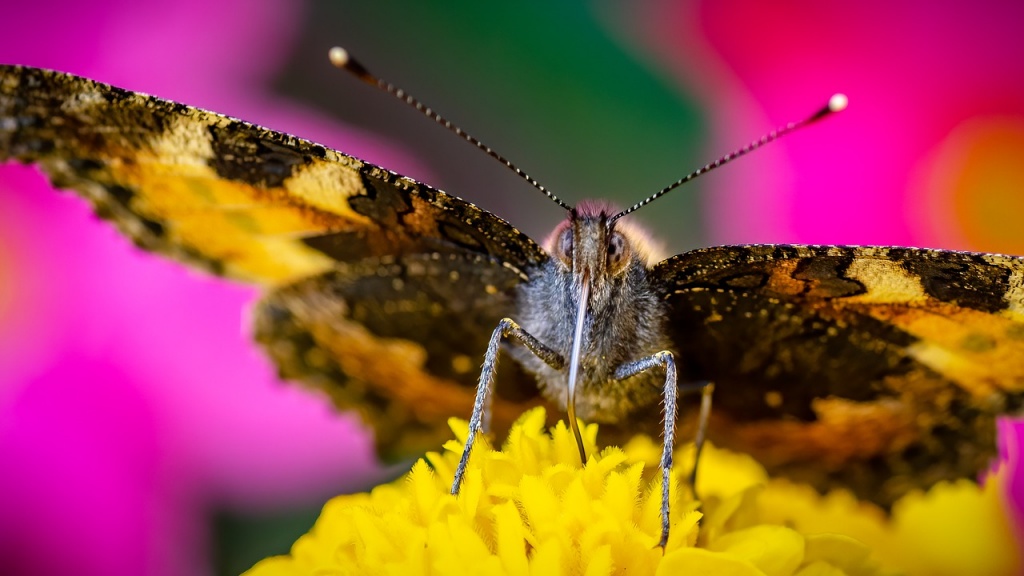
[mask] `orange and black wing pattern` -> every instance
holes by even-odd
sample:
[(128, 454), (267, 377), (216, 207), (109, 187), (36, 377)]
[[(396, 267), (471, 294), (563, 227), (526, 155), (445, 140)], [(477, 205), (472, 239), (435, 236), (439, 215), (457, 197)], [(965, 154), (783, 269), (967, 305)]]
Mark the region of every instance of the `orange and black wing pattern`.
[[(377, 434), (381, 451), (409, 454), (447, 439), (447, 416), (470, 414), (479, 361), (491, 329), (511, 307), (510, 292), (548, 256), (529, 238), (499, 218), (464, 201), (397, 174), (317, 144), (225, 116), (62, 73), (26, 67), (0, 66), (0, 159), (39, 165), (57, 187), (75, 190), (139, 246), (225, 277), (264, 286), (266, 293), (255, 315), (256, 334), (286, 377), (301, 379), (327, 392), (340, 406), (358, 409)], [(496, 428), (534, 400), (537, 387), (510, 369), (498, 389), (516, 400), (496, 403)]]
[(821, 486), (849, 486), (862, 497), (888, 504), (911, 488), (928, 486), (941, 479), (977, 476), (995, 454), (995, 416), (1019, 413), (1024, 402), (1024, 259), (1010, 256), (908, 248), (753, 245), (710, 248), (689, 252), (661, 262), (654, 270), (670, 311), (669, 328), (680, 359), (680, 371), (687, 379), (715, 381), (712, 439), (753, 454), (773, 470)]

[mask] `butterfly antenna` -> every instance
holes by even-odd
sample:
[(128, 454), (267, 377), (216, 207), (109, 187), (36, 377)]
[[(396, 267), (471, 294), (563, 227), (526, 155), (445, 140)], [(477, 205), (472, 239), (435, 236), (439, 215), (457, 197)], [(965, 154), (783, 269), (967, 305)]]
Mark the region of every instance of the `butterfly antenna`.
[(392, 95), (484, 152), (504, 165), (526, 181), (558, 205), (567, 210), (571, 210), (571, 206), (559, 198), (511, 162), (471, 135), (449, 121), (400, 88), (379, 78), (370, 72), (344, 49), (340, 47), (334, 47), (329, 50), (329, 59), (334, 66), (350, 73), (366, 83)]
[(837, 93), (828, 100), (827, 104), (805, 119), (787, 124), (770, 132), (745, 146), (721, 157), (717, 160), (700, 168), (609, 219), (608, 224), (610, 225), (618, 219), (633, 212), (657, 199), (678, 187), (708, 172), (759, 148), (795, 130), (806, 126), (837, 112), (841, 111), (847, 107), (848, 99), (845, 95)]

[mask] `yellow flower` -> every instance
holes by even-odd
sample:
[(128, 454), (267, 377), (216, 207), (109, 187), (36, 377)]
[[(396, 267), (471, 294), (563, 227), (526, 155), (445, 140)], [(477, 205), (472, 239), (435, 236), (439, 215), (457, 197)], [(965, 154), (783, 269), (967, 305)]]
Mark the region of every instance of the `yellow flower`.
[[(293, 545), (290, 555), (264, 559), (247, 572), (247, 576), (365, 574), (415, 575), (420, 574), (686, 574), (825, 576), (907, 573), (932, 574), (1012, 574), (1020, 562), (999, 504), (998, 478), (981, 489), (969, 482), (943, 486), (896, 504), (893, 519), (841, 492), (822, 497), (808, 489), (768, 479), (762, 468), (747, 457), (708, 447), (702, 456), (699, 492), (706, 498), (701, 506), (690, 498), (676, 476), (671, 485), (671, 535), (665, 550), (656, 546), (660, 536), (660, 475), (654, 473), (660, 447), (643, 436), (620, 448), (595, 449), (596, 425), (585, 426), (583, 433), (591, 459), (581, 468), (573, 436), (561, 421), (546, 434), (544, 410), (535, 408), (518, 419), (501, 451), (492, 450), (484, 439), (475, 446), (459, 496), (449, 495), (450, 483), (463, 448), (461, 442), (449, 441), (441, 454), (432, 453), (420, 460), (404, 478), (366, 493), (336, 497), (327, 503), (314, 527)], [(464, 442), (467, 428), (465, 422), (451, 422), (457, 437)], [(692, 461), (684, 448), (675, 461)]]

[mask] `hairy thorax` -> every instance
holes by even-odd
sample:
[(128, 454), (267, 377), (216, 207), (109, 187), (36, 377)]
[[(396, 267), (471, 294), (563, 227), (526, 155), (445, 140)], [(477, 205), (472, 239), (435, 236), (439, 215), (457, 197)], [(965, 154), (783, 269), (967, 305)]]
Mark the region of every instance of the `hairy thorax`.
[[(635, 257), (623, 275), (595, 285), (592, 290), (583, 332), (580, 373), (576, 397), (576, 415), (584, 420), (599, 422), (620, 422), (636, 410), (660, 401), (665, 376), (663, 370), (651, 370), (624, 380), (614, 379), (615, 370), (622, 365), (667, 349), (669, 345), (663, 327), (664, 310), (661, 300), (648, 282), (648, 273), (643, 262)], [(531, 274), (531, 282), (521, 284), (517, 292), (515, 321), (526, 331), (565, 358), (569, 358), (578, 303), (573, 290), (573, 273), (561, 262), (554, 258)], [(523, 346), (509, 346), (510, 354), (536, 377), (543, 395), (565, 409), (568, 395), (568, 366), (555, 370)]]

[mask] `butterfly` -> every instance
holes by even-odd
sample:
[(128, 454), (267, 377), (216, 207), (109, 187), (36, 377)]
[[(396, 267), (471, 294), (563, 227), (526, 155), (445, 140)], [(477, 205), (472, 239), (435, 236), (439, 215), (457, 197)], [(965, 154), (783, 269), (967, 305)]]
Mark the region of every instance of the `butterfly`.
[[(644, 233), (628, 217), (600, 203), (580, 203), (543, 243), (536, 242), (499, 217), (440, 190), (329, 148), (230, 117), (54, 71), (0, 65), (0, 159), (39, 165), (56, 187), (75, 190), (138, 246), (221, 276), (262, 286), (263, 295), (254, 312), (254, 334), (283, 376), (322, 391), (340, 408), (356, 411), (374, 430), (377, 453), (390, 458), (433, 449), (448, 437), (447, 418), (473, 412), (484, 351), (493, 350), (489, 425), (500, 433), (525, 409), (542, 403), (555, 415), (567, 409), (565, 365), (573, 340), (583, 346), (575, 408), (579, 417), (600, 421), (607, 439), (638, 430), (660, 430), (663, 374), (656, 371), (619, 372), (613, 382), (595, 383), (595, 378), (663, 350), (671, 354), (679, 384), (711, 382), (716, 388), (707, 433), (717, 444), (750, 453), (770, 470), (823, 488), (844, 487), (885, 507), (912, 488), (927, 487), (942, 479), (975, 476), (995, 453), (995, 417), (1020, 413), (1024, 397), (1024, 259), (1012, 256), (898, 247), (779, 245), (718, 246), (694, 250), (657, 262), (646, 261)], [(534, 340), (527, 345), (492, 346), (492, 335), (506, 317)], [(585, 258), (591, 307), (583, 306), (570, 273)]]

